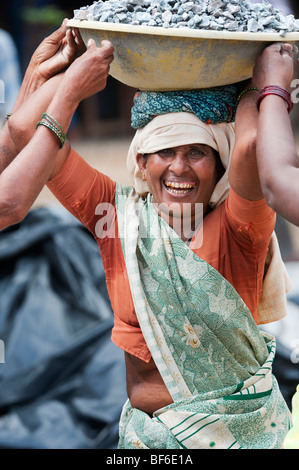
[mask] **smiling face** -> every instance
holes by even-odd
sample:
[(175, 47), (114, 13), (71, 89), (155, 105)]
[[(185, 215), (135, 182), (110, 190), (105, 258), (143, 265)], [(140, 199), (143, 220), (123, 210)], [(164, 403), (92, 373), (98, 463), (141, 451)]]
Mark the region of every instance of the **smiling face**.
[(201, 144), (191, 144), (165, 149), (145, 156), (140, 154), (137, 157), (137, 162), (143, 177), (146, 182), (153, 197), (153, 202), (158, 204), (187, 203), (192, 204), (199, 203), (203, 203), (203, 215), (207, 213), (209, 207), (208, 205), (216, 184), (220, 176), (219, 167), (220, 160), (216, 151), (207, 145)]

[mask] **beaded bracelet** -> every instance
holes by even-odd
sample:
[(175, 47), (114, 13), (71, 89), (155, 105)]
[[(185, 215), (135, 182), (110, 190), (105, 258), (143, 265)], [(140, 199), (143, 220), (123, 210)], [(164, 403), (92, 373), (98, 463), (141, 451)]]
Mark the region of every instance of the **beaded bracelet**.
[(261, 102), (266, 96), (272, 95), (276, 95), (281, 97), (286, 101), (288, 108), (288, 112), (290, 113), (293, 108), (293, 103), (291, 99), (291, 95), (288, 91), (288, 90), (282, 87), (275, 85), (271, 85), (263, 88), (260, 92), (257, 99), (257, 109), (259, 110)]
[(63, 129), (56, 119), (52, 116), (46, 113), (43, 113), (42, 116), (42, 120), (43, 118), (47, 120), (52, 124), (56, 126), (57, 126), (65, 140), (66, 136), (65, 133)]
[(259, 91), (258, 88), (254, 87), (250, 87), (248, 88), (243, 90), (239, 95), (237, 99), (237, 103), (238, 105), (240, 101), (244, 94), (248, 93), (246, 92), (255, 91)]
[(59, 130), (55, 127), (49, 122), (45, 120), (43, 120), (38, 122), (36, 128), (42, 125), (50, 129), (58, 138), (60, 142), (60, 149), (63, 147), (64, 143), (64, 139), (62, 135)]
[(41, 118), (41, 120), (37, 123), (36, 128), (37, 128), (41, 125), (42, 125), (50, 129), (58, 138), (60, 142), (60, 149), (62, 148), (65, 142), (66, 138), (65, 132), (56, 119), (54, 118), (50, 115), (46, 113), (44, 113)]

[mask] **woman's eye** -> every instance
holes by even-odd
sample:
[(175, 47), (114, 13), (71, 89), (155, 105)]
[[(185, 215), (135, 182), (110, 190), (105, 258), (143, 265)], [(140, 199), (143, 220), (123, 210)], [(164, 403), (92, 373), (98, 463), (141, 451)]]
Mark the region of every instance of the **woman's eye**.
[(189, 154), (192, 157), (199, 158), (205, 155), (205, 154), (202, 150), (196, 149), (194, 149), (190, 151)]
[(158, 155), (165, 156), (171, 156), (175, 153), (174, 152), (172, 149), (164, 149), (158, 152), (160, 154)]
[[(190, 149), (184, 153), (184, 157), (187, 158), (199, 159), (206, 155), (205, 151), (202, 149), (196, 148), (192, 148)], [(173, 158), (176, 156), (176, 152), (173, 148), (169, 148), (167, 149), (163, 149), (158, 152), (157, 153), (163, 158)]]

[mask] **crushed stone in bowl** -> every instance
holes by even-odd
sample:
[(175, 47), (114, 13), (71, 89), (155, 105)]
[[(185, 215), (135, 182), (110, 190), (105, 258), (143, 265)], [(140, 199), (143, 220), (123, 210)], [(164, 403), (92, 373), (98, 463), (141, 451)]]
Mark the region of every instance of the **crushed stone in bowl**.
[(84, 6), (74, 11), (74, 19), (81, 20), (159, 27), (170, 28), (186, 28), (221, 31), (278, 33), (284, 37), (288, 32), (299, 32), (299, 20), (295, 19), (294, 15), (285, 15), (280, 9), (276, 8), (266, 0), (260, 3), (254, 3), (249, 1), (225, 0), (197, 0), (193, 1), (183, 0), (109, 0), (103, 1), (99, 0), (90, 5)]

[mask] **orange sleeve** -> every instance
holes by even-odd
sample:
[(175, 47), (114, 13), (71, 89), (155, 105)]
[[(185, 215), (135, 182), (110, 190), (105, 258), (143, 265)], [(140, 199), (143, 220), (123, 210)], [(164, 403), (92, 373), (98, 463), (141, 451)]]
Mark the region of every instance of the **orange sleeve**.
[(48, 182), (47, 186), (64, 207), (69, 211), (94, 233), (95, 228), (90, 225), (94, 221), (97, 207), (101, 202), (114, 203), (116, 183), (92, 167), (73, 149), (71, 149), (69, 156), (59, 172), (52, 180)]
[(276, 216), (275, 212), (269, 207), (264, 199), (256, 201), (250, 201), (241, 197), (231, 188), (226, 202), (227, 206), (227, 214), (230, 225), (235, 229), (237, 234), (256, 246), (267, 244), (275, 228)]
[(115, 315), (114, 318), (114, 326), (112, 330), (111, 338), (114, 344), (122, 349), (126, 352), (137, 357), (145, 362), (149, 362), (152, 356), (150, 351), (146, 343), (140, 327), (131, 325), (127, 323)]

